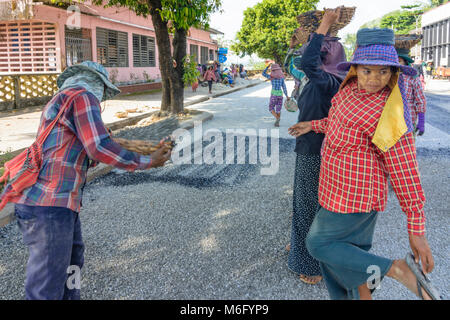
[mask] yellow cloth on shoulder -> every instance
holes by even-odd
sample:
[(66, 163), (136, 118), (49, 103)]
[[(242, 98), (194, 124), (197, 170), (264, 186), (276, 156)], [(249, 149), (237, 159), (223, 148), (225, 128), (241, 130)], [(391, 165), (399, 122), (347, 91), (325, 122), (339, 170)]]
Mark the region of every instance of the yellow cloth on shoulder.
[[(386, 152), (399, 141), (399, 140), (408, 130), (404, 116), (404, 104), (398, 83), (399, 72), (398, 72), (392, 76), (388, 85), (391, 89), (391, 93), (384, 107), (372, 140), (372, 143), (376, 145), (382, 152)], [(352, 65), (346, 77), (340, 87), (343, 88), (350, 79), (357, 76), (356, 67)]]

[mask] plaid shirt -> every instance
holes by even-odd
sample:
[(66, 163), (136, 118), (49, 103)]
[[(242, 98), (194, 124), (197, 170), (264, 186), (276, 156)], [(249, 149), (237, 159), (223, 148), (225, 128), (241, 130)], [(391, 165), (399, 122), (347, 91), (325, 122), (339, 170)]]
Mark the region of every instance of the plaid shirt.
[(401, 74), (404, 80), (404, 86), (408, 104), (410, 111), (413, 125), (417, 125), (417, 113), (426, 113), (426, 100), (421, 82), (419, 77), (414, 77)]
[(345, 213), (370, 212), (374, 210), (379, 211), (385, 211), (388, 193), (388, 176), (399, 200), (402, 210), (407, 214), (408, 232), (415, 235), (421, 235), (425, 233), (425, 218), (423, 209), (425, 202), (425, 197), (421, 185), (416, 157), (415, 143), (412, 133), (405, 134), (391, 149), (384, 153), (379, 150), (371, 141), (390, 91), (387, 87), (378, 93), (370, 94), (358, 90), (356, 80), (351, 80), (333, 99), (328, 118), (312, 121), (312, 127), (315, 132), (327, 134), (323, 144), (319, 188), (319, 203), (326, 209), (334, 212)]
[[(279, 79), (272, 79), (270, 75), (268, 74), (267, 73), (268, 67), (265, 67), (267, 68), (263, 71), (262, 75), (270, 80), (271, 80), (272, 86), (272, 95), (281, 96), (283, 95), (283, 93), (288, 97), (287, 89), (286, 86), (285, 82), (283, 78)], [(282, 93), (281, 88), (284, 91)]]
[[(21, 196), (11, 202), (33, 206), (51, 206), (68, 208), (76, 212), (80, 211), (82, 196), (82, 191), (86, 181), (87, 172), (89, 165), (89, 159), (123, 169), (131, 171), (138, 169), (149, 169), (151, 164), (151, 158), (147, 156), (142, 156), (124, 149), (118, 144), (112, 140), (101, 118), (101, 110), (97, 98), (89, 92), (85, 91), (77, 96), (59, 119), (43, 145), (43, 164), (36, 184), (25, 190)], [(54, 96), (52, 100), (47, 104), (42, 113), (38, 135), (56, 116), (61, 107), (69, 96), (82, 88), (69, 88)]]

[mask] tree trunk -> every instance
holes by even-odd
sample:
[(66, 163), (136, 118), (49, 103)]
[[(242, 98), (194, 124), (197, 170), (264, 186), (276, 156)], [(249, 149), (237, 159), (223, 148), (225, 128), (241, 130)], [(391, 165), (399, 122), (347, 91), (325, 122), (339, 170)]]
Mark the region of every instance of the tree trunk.
[(187, 51), (187, 34), (186, 30), (182, 29), (177, 29), (174, 35), (173, 42), (174, 58), (176, 62), (176, 68), (173, 68), (170, 78), (171, 86), (171, 112), (175, 114), (183, 112), (184, 108), (184, 89), (183, 76), (184, 72), (183, 59), (186, 55)]
[(274, 57), (275, 63), (279, 64), (283, 69), (283, 57), (279, 56), (278, 54), (274, 54)]
[(159, 68), (161, 73), (162, 85), (162, 92), (161, 111), (170, 111), (171, 103), (171, 83), (170, 79), (173, 72), (172, 59), (169, 34), (167, 24), (167, 22), (163, 21), (158, 10), (162, 10), (161, 1), (148, 0), (149, 4), (152, 20), (156, 35), (156, 39), (158, 50), (159, 60)]

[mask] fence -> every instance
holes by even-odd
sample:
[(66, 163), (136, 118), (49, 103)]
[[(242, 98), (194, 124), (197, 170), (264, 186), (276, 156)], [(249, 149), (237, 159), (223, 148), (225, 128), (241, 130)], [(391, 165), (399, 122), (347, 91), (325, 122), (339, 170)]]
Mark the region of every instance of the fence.
[(6, 75), (0, 75), (0, 111), (18, 109), (40, 105), (47, 103), (58, 89), (56, 84), (56, 80), (59, 73), (47, 73), (43, 74), (28, 74)]

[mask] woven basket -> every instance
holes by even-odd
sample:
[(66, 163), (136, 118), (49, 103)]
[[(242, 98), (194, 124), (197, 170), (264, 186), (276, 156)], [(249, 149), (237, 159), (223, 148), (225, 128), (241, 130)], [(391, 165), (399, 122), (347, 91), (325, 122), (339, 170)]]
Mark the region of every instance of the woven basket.
[[(113, 138), (114, 141), (121, 145), (124, 149), (144, 155), (149, 155), (156, 151), (160, 148), (159, 145), (159, 141), (131, 140), (119, 138)], [(163, 143), (171, 149), (174, 147), (174, 143), (170, 138)]]
[(422, 35), (412, 34), (397, 34), (399, 35), (395, 35), (395, 47), (398, 49), (405, 49), (409, 50), (419, 43), (422, 39)]
[(305, 44), (308, 40), (309, 34), (311, 33), (304, 32), (301, 28), (297, 28), (299, 29), (296, 29), (294, 35), (299, 43), (300, 44)]
[[(318, 10), (313, 10), (301, 14), (297, 16), (297, 20), (303, 32), (306, 36), (306, 38), (312, 33), (316, 31), (320, 24), (324, 15), (324, 11)], [(329, 30), (329, 34), (332, 36), (337, 36), (338, 31), (348, 25), (351, 21), (355, 13), (356, 7), (346, 7), (342, 6), (338, 22), (332, 25)], [(304, 39), (305, 35), (301, 35), (302, 31), (298, 31), (298, 39)]]

